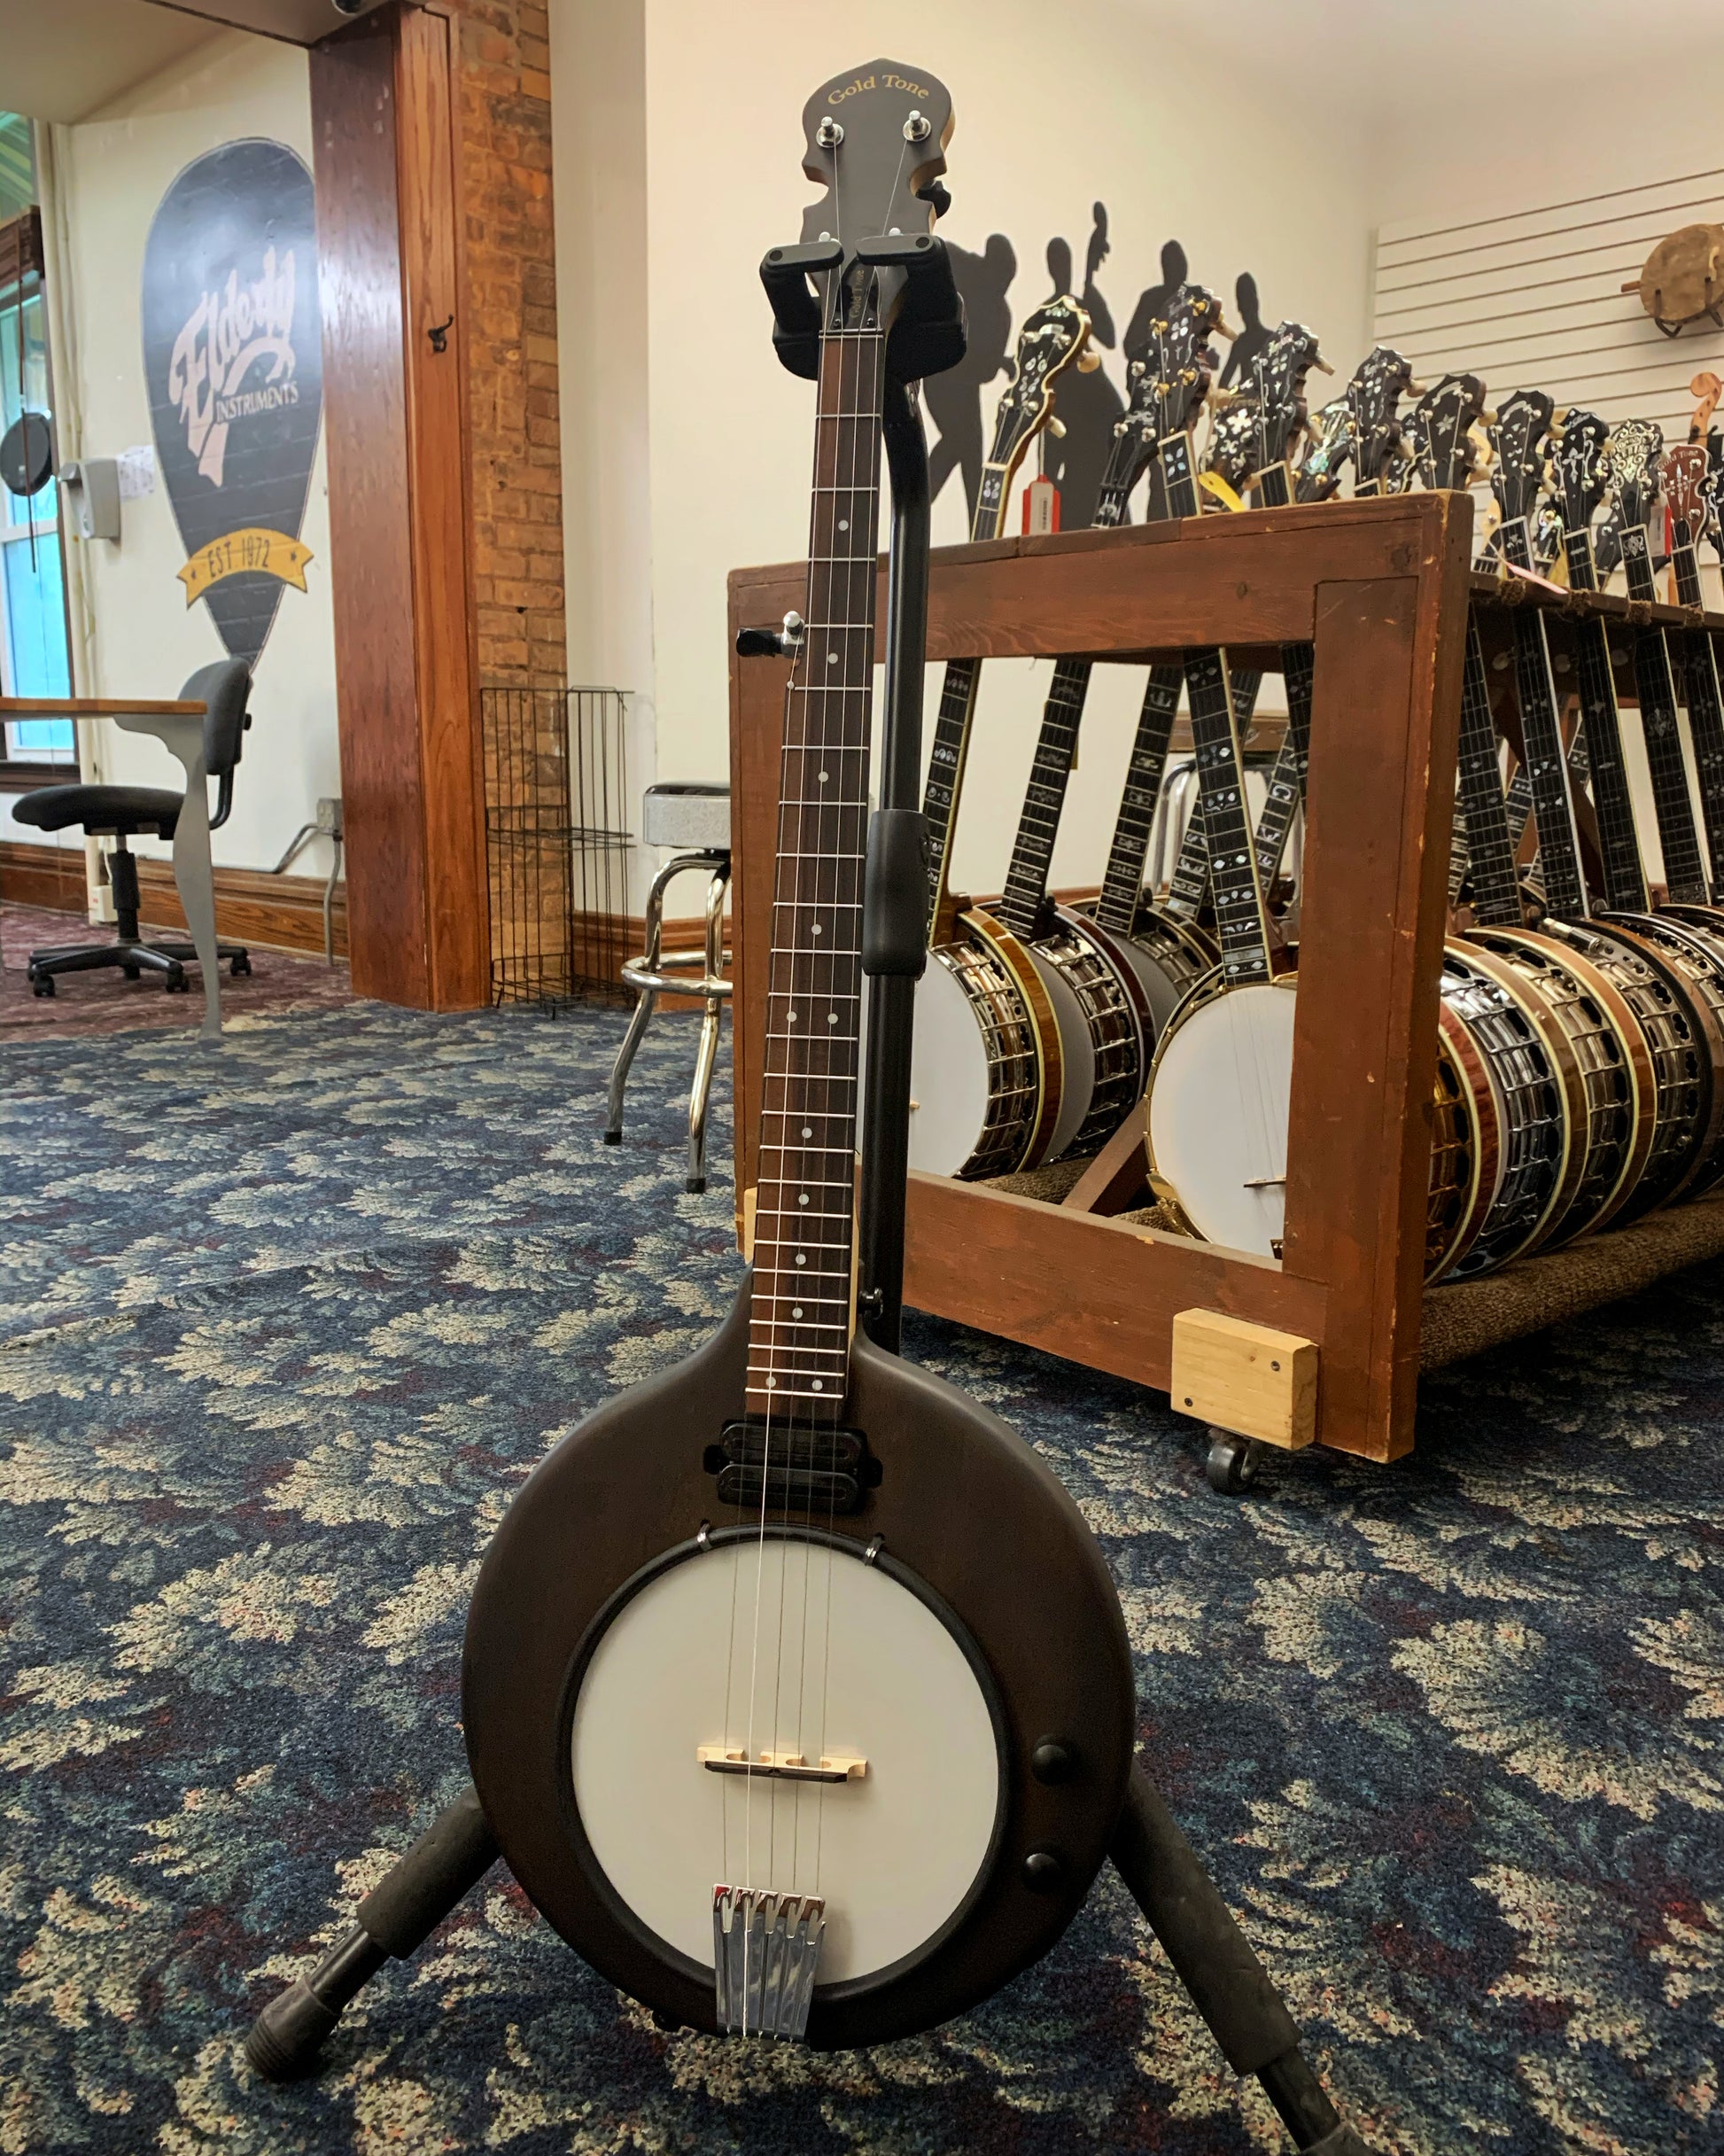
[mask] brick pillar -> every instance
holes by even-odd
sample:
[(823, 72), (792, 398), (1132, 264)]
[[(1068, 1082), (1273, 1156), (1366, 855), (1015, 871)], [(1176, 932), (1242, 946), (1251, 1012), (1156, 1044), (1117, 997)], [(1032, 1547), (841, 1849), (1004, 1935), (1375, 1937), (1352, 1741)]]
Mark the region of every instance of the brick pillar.
[(479, 673), (483, 681), (556, 681), (565, 678), (565, 646), (548, 31), (546, 0), (461, 0), (460, 82), (472, 476), (473, 560)]

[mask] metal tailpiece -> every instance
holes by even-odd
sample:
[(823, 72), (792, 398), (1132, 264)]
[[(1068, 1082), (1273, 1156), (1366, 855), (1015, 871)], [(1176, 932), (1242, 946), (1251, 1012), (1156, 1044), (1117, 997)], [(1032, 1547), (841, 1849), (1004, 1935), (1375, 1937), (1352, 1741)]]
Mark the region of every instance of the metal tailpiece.
[(713, 1919), (716, 2007), (720, 2033), (801, 2041), (805, 2035), (824, 1925), (823, 1899), (721, 1885), (714, 1888)]

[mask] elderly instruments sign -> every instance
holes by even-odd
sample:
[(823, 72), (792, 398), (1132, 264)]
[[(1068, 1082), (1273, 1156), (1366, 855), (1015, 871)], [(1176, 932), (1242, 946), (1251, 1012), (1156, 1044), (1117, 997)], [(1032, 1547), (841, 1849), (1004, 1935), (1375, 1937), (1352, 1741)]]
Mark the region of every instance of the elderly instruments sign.
[(142, 313), (146, 379), (158, 462), (188, 557), (176, 572), (190, 605), (203, 602), (229, 653), (254, 665), (270, 633), (285, 584), (305, 592), (310, 550), (299, 538), (322, 415), (322, 354), (311, 172), (289, 145), (250, 137), (224, 144), (186, 166), (166, 192), (154, 218), (144, 253)]

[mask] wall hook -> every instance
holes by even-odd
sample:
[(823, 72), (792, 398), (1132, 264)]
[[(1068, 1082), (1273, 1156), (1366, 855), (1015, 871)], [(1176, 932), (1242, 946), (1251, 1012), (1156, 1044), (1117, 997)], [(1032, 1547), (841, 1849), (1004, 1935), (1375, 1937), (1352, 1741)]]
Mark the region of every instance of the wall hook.
[(443, 324), (429, 327), (428, 334), (433, 354), (446, 353), (447, 332), (454, 323), (454, 318), (452, 314)]

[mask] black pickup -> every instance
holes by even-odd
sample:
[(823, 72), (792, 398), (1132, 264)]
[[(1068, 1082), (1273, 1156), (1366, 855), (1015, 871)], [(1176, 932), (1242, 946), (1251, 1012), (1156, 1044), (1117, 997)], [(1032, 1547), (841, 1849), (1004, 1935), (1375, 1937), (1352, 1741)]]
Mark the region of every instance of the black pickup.
[(758, 1510), (764, 1498), (767, 1510), (815, 1518), (857, 1514), (881, 1479), (881, 1468), (860, 1431), (837, 1427), (792, 1428), (750, 1418), (725, 1424), (718, 1444), (705, 1448), (704, 1469), (717, 1478), (718, 1502)]

